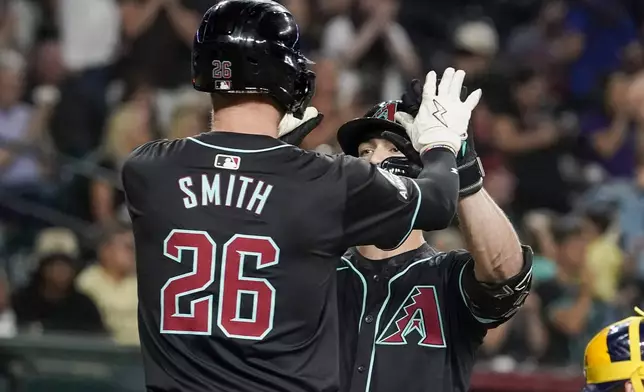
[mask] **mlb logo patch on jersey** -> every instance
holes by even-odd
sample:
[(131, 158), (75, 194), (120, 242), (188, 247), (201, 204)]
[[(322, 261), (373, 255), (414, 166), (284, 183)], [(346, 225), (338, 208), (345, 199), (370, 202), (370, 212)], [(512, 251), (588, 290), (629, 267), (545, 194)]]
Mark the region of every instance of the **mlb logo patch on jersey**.
[(218, 154), (215, 158), (214, 166), (217, 168), (232, 170), (238, 170), (240, 166), (241, 158), (238, 156), (226, 155), (222, 154)]
[(230, 81), (222, 80), (216, 80), (215, 83), (215, 90), (230, 90), (232, 86)]

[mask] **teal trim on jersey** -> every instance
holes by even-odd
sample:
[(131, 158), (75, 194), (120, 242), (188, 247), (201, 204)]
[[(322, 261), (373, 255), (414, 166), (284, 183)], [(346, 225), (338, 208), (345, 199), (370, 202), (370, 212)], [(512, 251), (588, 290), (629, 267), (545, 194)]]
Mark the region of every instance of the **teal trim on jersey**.
[(483, 318), (479, 317), (473, 313), (469, 305), (465, 295), (462, 283), (463, 279), (463, 276), (465, 269), (469, 262), (474, 261), (471, 259), (464, 264), (459, 275), (459, 290), (461, 294), (461, 298), (462, 298), (465, 305), (470, 312), (473, 317), (480, 323), (484, 324), (488, 324), (498, 322), (501, 320)]
[(363, 287), (363, 294), (361, 310), (360, 317), (358, 321), (358, 332), (360, 332), (363, 318), (366, 310), (367, 294), (367, 283), (364, 277), (348, 259), (344, 257), (340, 257), (348, 266), (343, 268), (349, 268), (359, 277)]
[(408, 231), (397, 245), (390, 249), (384, 249), (387, 250), (392, 250), (397, 248), (401, 246), (407, 239), (414, 229), (415, 222), (417, 218), (421, 205), (422, 193), (420, 188), (416, 182), (412, 180), (411, 181), (416, 188), (418, 192), (417, 205), (413, 217), (412, 217), (410, 226)]
[(400, 277), (407, 273), (410, 269), (420, 263), (425, 262), (431, 259), (436, 256), (432, 256), (427, 258), (421, 259), (414, 262), (402, 271), (393, 276), (390, 280), (388, 284), (388, 290), (387, 297), (385, 298), (376, 318), (376, 322), (374, 334), (374, 341), (373, 341), (371, 357), (369, 367), (369, 371), (367, 377), (365, 392), (368, 392), (370, 388), (376, 351), (376, 344), (379, 333), (380, 320), (385, 309), (391, 296), (392, 288), (392, 283)]
[(201, 141), (192, 137), (187, 137), (187, 139), (205, 147), (216, 149), (223, 151), (237, 153), (257, 153), (273, 151), (279, 149), (283, 148), (294, 147), (292, 145), (284, 144), (279, 145), (262, 149), (250, 150), (231, 148), (214, 145), (207, 143)]
[(335, 271), (340, 271), (348, 269), (350, 267), (340, 267), (335, 269), (337, 270)]

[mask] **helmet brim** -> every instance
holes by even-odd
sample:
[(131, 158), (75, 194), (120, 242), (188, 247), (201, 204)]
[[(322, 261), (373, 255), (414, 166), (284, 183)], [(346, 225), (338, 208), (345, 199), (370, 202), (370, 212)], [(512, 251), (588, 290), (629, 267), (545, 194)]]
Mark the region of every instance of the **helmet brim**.
[(346, 123), (339, 128), (337, 134), (338, 143), (345, 154), (358, 157), (358, 148), (361, 143), (369, 139), (374, 137), (374, 133), (389, 131), (398, 134), (403, 137), (408, 138), (405, 128), (400, 124), (390, 121), (378, 118), (357, 118)]

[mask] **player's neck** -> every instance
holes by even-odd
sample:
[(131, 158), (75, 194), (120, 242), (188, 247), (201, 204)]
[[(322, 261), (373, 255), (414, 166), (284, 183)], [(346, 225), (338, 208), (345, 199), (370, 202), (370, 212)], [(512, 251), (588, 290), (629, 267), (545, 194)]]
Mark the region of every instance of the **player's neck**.
[(422, 231), (418, 230), (414, 230), (404, 243), (399, 247), (393, 250), (382, 250), (372, 245), (364, 246), (359, 246), (358, 249), (359, 253), (365, 258), (373, 260), (379, 260), (388, 258), (407, 252), (415, 250), (426, 243)]
[(221, 132), (226, 132), (261, 135), (264, 135), (276, 138), (278, 134), (278, 125), (281, 119), (281, 115), (272, 105), (258, 102), (246, 102), (236, 105), (222, 108), (213, 113), (212, 131)]

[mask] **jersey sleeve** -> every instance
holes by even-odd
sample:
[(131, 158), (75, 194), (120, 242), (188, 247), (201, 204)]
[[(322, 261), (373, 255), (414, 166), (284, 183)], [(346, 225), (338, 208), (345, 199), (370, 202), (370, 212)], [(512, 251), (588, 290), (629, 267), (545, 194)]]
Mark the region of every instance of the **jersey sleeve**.
[(124, 164), (122, 170), (121, 175), (126, 201), (131, 218), (142, 215), (146, 201), (145, 199), (147, 184), (147, 180), (145, 175), (147, 167), (153, 164), (153, 150), (158, 141), (151, 141), (139, 147), (133, 151)]
[(359, 245), (374, 245), (382, 249), (392, 249), (397, 247), (406, 240), (413, 229), (420, 207), (421, 200), (418, 185), (408, 178), (397, 176), (381, 169), (375, 165), (366, 163), (353, 157), (343, 156), (342, 161), (343, 177), (346, 183), (346, 201), (343, 218), (343, 248)]
[(503, 282), (495, 284), (489, 284), (477, 281), (474, 272), (474, 260), (469, 252), (461, 251), (450, 252), (455, 260), (450, 262), (451, 276), (449, 277), (451, 290), (455, 291), (461, 300), (461, 309), (468, 314), (477, 322), (488, 328), (493, 328), (503, 323), (511, 318), (523, 304), (530, 290), (532, 279), (532, 252), (529, 247), (523, 246), (524, 265), (521, 271), (515, 276)]

